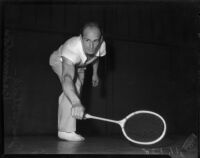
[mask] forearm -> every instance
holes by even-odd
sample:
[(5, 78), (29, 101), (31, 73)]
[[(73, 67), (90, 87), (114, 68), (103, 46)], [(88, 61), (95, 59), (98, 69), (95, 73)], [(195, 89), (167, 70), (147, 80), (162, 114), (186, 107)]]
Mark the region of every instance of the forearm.
[(67, 98), (68, 98), (72, 105), (78, 104), (82, 102), (80, 100), (75, 89), (74, 83), (73, 81), (69, 76), (65, 76), (63, 80), (63, 85), (62, 83), (64, 93)]
[(93, 64), (93, 75), (97, 75), (99, 62), (99, 59), (97, 59)]
[(81, 103), (79, 98), (77, 94), (74, 86), (75, 86), (73, 82), (73, 79), (68, 76), (66, 77), (64, 77), (63, 84), (63, 89), (64, 93), (71, 103), (72, 105), (71, 112), (71, 116), (77, 119), (83, 119), (84, 113), (85, 108), (84, 107)]

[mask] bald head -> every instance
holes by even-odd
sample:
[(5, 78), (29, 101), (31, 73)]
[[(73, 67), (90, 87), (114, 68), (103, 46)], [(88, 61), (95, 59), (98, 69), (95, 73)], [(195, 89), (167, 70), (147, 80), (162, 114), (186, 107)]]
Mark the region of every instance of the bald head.
[(95, 32), (96, 33), (100, 36), (101, 36), (102, 32), (101, 34), (100, 28), (98, 24), (94, 22), (89, 22), (91, 23), (87, 23), (83, 26), (81, 34), (83, 35), (81, 36), (83, 36), (91, 31)]

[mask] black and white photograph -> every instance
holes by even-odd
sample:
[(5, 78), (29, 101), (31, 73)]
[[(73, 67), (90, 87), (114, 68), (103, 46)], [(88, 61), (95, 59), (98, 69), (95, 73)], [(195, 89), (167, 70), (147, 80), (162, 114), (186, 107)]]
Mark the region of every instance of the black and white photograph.
[(134, 157), (151, 158), (155, 157), (168, 158), (197, 158), (199, 154), (200, 114), (200, 11), (200, 2), (196, 0), (0, 0), (0, 6), (1, 64), (2, 102), (1, 107), (2, 157), (41, 157), (46, 156), (84, 158), (102, 157), (107, 158)]

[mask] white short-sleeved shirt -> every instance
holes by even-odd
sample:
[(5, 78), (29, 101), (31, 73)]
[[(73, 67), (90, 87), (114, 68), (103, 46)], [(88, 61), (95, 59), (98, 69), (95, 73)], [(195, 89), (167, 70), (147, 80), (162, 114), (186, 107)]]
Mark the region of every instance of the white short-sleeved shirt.
[[(61, 62), (62, 60), (62, 56), (68, 59), (73, 63), (76, 65), (81, 66), (85, 66), (87, 58), (83, 50), (82, 44), (81, 41), (81, 36), (76, 36), (67, 40), (64, 44), (60, 46), (58, 50), (53, 53), (56, 53), (59, 57)], [(96, 54), (96, 56), (101, 57), (106, 55), (106, 44), (104, 40)]]

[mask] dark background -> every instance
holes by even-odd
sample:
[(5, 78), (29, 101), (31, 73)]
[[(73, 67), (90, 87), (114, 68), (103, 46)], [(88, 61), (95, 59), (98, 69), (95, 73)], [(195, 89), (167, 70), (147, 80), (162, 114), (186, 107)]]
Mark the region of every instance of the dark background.
[[(192, 132), (197, 132), (198, 123), (197, 119), (198, 105), (197, 97), (198, 93), (198, 48), (197, 37), (199, 17), (197, 16), (200, 11), (200, 5), (192, 1), (136, 1), (116, 1), (97, 1), (93, 2), (89, 1), (40, 1), (18, 2), (14, 1), (8, 2), (2, 4), (2, 20), (1, 24), (3, 41), (3, 52), (2, 56), (3, 60), (3, 103), (4, 129), (5, 135), (49, 135), (56, 134), (57, 130), (57, 107), (58, 97), (62, 91), (61, 86), (58, 79), (49, 66), (49, 55), (69, 38), (75, 35), (79, 35), (82, 24), (87, 21), (94, 20), (100, 23), (104, 32), (104, 37), (107, 44), (107, 55), (100, 60), (99, 71), (99, 75), (101, 79), (100, 86), (96, 88), (91, 88), (91, 67), (88, 67), (86, 74), (87, 75), (82, 95), (82, 100), (86, 108), (88, 113), (99, 116), (118, 120), (121, 119), (133, 111), (145, 109), (154, 111), (160, 114), (166, 119), (168, 127), (167, 134), (188, 134)], [(114, 124), (91, 120), (85, 121), (78, 121), (78, 129), (84, 135), (99, 135), (121, 134), (120, 128)]]

